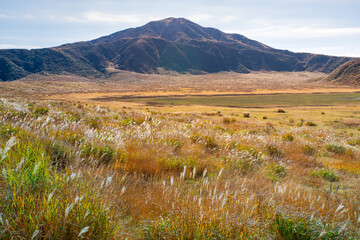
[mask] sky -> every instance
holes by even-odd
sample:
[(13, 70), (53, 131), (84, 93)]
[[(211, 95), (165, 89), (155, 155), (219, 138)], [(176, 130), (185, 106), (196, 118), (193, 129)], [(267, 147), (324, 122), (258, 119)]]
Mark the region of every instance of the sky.
[(141, 26), (150, 21), (159, 20), (170, 17), (182, 17), (206, 27), (213, 27), (227, 33), (238, 33), (272, 47), (280, 49), (285, 49), (297, 52), (307, 52), (330, 55), (360, 57), (360, 0), (220, 0), (125, 0), (0, 0), (0, 49), (11, 48), (25, 48), (29, 49), (51, 47), (73, 42), (90, 40), (129, 28)]

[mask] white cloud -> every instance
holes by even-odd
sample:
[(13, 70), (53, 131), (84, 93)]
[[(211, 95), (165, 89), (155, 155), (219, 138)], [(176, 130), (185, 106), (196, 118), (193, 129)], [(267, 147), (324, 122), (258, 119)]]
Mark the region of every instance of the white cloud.
[(37, 46), (21, 45), (5, 44), (0, 44), (0, 49), (37, 49), (42, 47)]
[(0, 18), (7, 18), (8, 16), (9, 15), (1, 14), (0, 13)]
[(226, 16), (222, 18), (221, 21), (227, 23), (233, 22), (237, 20), (238, 18), (234, 16)]
[(59, 21), (75, 22), (84, 23), (89, 22), (110, 23), (130, 23), (135, 24), (143, 22), (144, 20), (141, 16), (137, 15), (125, 14), (109, 14), (96, 11), (91, 11), (83, 13), (79, 16), (73, 17), (75, 16), (51, 16), (51, 19)]
[(292, 51), (299, 52), (309, 52), (313, 53), (330, 55), (339, 56), (358, 57), (360, 57), (360, 47), (352, 46), (325, 46), (323, 47), (316, 47), (292, 49)]
[(340, 37), (349, 36), (360, 35), (360, 27), (351, 27), (335, 28), (331, 28), (312, 26), (301, 27), (285, 26), (271, 26), (267, 27), (254, 29), (246, 29), (239, 31), (235, 31), (247, 36), (251, 38), (273, 39), (285, 39), (283, 38), (292, 39), (304, 39), (321, 38)]
[(200, 22), (207, 21), (213, 18), (213, 16), (208, 14), (194, 14), (196, 15), (192, 15), (185, 17), (191, 21), (196, 22)]
[(110, 22), (108, 23), (116, 22), (135, 23), (143, 22), (141, 21), (144, 20), (140, 17), (136, 15), (126, 15), (128, 14), (122, 15), (117, 15), (107, 14), (95, 11), (91, 11), (93, 12), (88, 12), (84, 14), (84, 18), (86, 21), (95, 22)]

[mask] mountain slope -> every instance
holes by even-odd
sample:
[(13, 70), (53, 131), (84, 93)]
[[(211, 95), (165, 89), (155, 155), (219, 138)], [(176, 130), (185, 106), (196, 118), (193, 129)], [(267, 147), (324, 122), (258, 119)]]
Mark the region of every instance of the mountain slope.
[(360, 85), (360, 58), (356, 60), (350, 61), (340, 66), (331, 73), (328, 78), (329, 81), (335, 81), (344, 84), (356, 85)]
[(252, 71), (319, 71), (329, 73), (342, 64), (352, 59), (351, 58), (320, 55), (305, 53), (295, 53), (288, 51), (275, 49), (238, 34), (227, 34), (213, 28), (206, 28), (183, 18), (170, 18), (159, 21), (151, 22), (141, 27), (128, 29), (87, 42), (80, 42), (47, 49), (25, 50), (0, 50), (0, 80), (5, 81), (18, 79), (32, 73), (46, 72), (58, 74), (67, 72), (83, 76), (105, 76), (106, 68), (110, 66), (123, 70), (127, 70), (142, 73), (157, 73), (160, 68), (179, 72), (202, 73), (212, 73), (222, 71), (232, 71), (246, 73)]

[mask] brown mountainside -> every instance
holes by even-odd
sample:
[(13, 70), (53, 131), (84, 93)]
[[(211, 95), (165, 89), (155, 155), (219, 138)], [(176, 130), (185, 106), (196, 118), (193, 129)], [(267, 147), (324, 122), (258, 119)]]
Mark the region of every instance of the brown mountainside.
[(356, 85), (360, 85), (360, 58), (356, 60), (350, 61), (340, 66), (331, 73), (328, 78), (329, 81), (335, 81), (344, 84)]
[(161, 69), (186, 73), (213, 73), (223, 71), (231, 71), (245, 73), (252, 71), (318, 71), (328, 73), (352, 58), (338, 57), (305, 53), (294, 53), (289, 51), (275, 49), (238, 34), (228, 34), (216, 29), (203, 27), (183, 18), (169, 18), (159, 21), (151, 22), (141, 27), (128, 29), (90, 41), (67, 44), (53, 48), (30, 50), (19, 49), (5, 50), (0, 50), (0, 80), (5, 81), (18, 79), (33, 73), (47, 72), (53, 74), (59, 74), (70, 73), (82, 76), (90, 76), (99, 77), (107, 75), (106, 67), (112, 66), (117, 69), (145, 73), (156, 73)]

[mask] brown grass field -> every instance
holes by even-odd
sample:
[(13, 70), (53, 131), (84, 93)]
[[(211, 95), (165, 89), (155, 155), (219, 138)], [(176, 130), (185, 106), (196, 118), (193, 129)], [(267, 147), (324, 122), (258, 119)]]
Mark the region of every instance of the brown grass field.
[[(147, 75), (125, 72), (116, 72), (107, 79), (88, 79), (71, 76), (55, 76), (35, 75), (13, 82), (0, 83), (0, 239), (261, 239), (360, 239), (360, 106), (356, 95), (360, 89), (328, 83), (323, 80), (326, 75), (319, 73), (254, 73), (248, 74), (226, 73), (202, 75), (182, 75), (171, 73), (160, 75)], [(238, 107), (203, 103), (202, 97), (230, 100), (250, 96), (255, 105)], [(283, 103), (261, 102), (264, 96), (279, 96), (287, 100)], [(315, 102), (311, 104), (292, 104), (291, 98)], [(148, 99), (165, 102), (153, 106)], [(328, 105), (319, 106), (317, 98)], [(194, 99), (186, 104), (179, 104), (190, 98)]]

